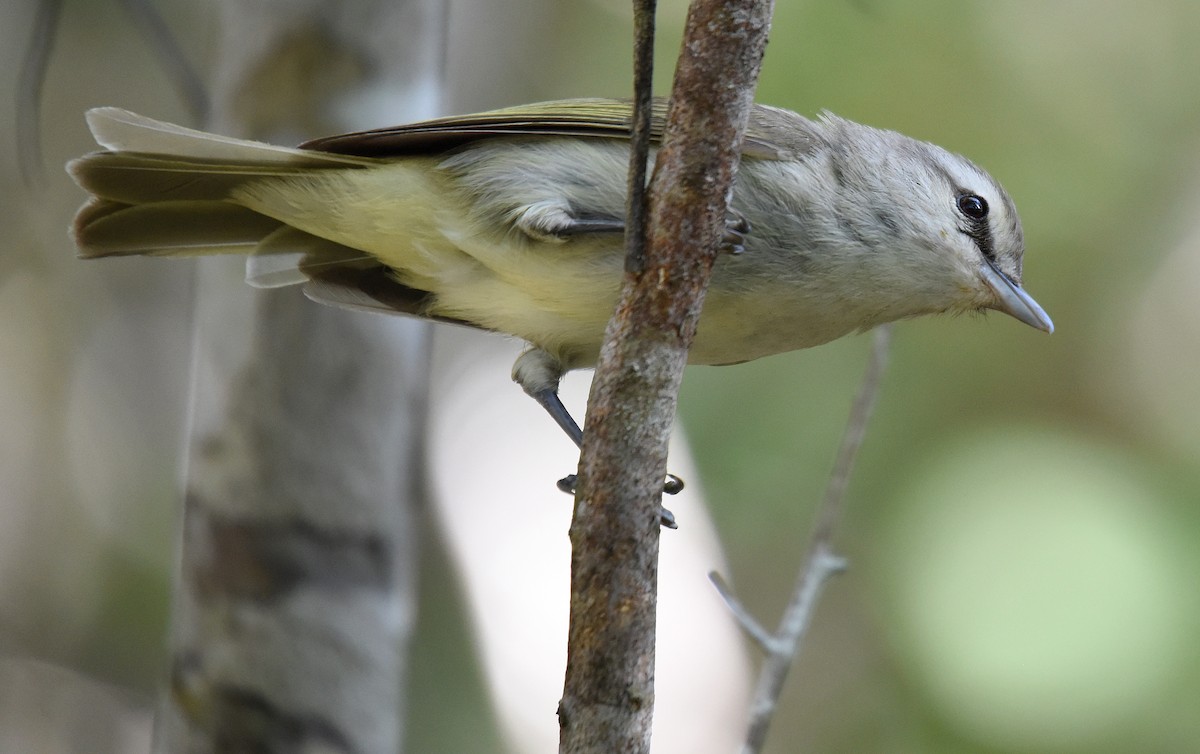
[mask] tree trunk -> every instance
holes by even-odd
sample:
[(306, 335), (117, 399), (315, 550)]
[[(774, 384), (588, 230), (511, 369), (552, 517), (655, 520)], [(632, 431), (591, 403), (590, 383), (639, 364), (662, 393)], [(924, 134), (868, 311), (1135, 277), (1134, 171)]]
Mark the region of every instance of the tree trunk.
[[(244, 287), (232, 259), (205, 260), (199, 281), (196, 368), (181, 568), (172, 623), (172, 693), (162, 706), (155, 743), (159, 752), (342, 751), (364, 754), (393, 754), (401, 750), (406, 645), (414, 619), (415, 564), (412, 526), (425, 398), (426, 333), (421, 323), (330, 309), (309, 302), (295, 289), (258, 293)], [(433, 115), (441, 73), (442, 11), (436, 0), (323, 4), (229, 0), (220, 6), (223, 15), (211, 128), (224, 133), (286, 143), (335, 131)], [(402, 107), (379, 108), (388, 99)]]

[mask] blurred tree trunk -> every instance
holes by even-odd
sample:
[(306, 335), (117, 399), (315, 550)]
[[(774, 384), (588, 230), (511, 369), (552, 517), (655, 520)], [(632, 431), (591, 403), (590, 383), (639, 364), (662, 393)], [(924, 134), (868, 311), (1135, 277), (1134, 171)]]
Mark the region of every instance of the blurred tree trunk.
[[(160, 752), (327, 751), (390, 754), (401, 750), (407, 644), (415, 614), (415, 563), (412, 530), (425, 396), (426, 333), (421, 323), (331, 309), (312, 304), (295, 289), (258, 293), (244, 287), (236, 260), (205, 260), (200, 273), (194, 393), (181, 568), (172, 623), (172, 693), (161, 708), (154, 747)], [(210, 127), (218, 132), (286, 143), (329, 132), (433, 115), (437, 105), (444, 24), (438, 0), (359, 0), (331, 4), (278, 0), (227, 0), (219, 6), (223, 17)]]

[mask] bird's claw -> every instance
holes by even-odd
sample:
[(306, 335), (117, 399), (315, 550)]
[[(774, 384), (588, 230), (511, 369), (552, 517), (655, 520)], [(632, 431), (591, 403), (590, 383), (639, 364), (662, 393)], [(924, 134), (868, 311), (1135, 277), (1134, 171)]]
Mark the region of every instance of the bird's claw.
[(671, 511), (664, 507), (660, 506), (659, 511), (660, 525), (665, 528), (674, 530), (679, 528), (674, 515)]
[[(672, 495), (678, 494), (684, 487), (684, 481), (672, 474), (668, 474), (668, 478), (664, 483), (663, 489), (664, 493)], [(575, 493), (578, 478), (576, 474), (571, 474), (557, 481), (556, 486), (562, 492), (573, 495)], [(661, 526), (671, 529), (677, 529), (678, 525), (673, 513), (664, 507), (660, 507), (659, 514)]]
[(572, 495), (576, 492), (577, 474), (571, 474), (557, 481), (556, 486), (563, 493)]
[(738, 255), (744, 252), (746, 236), (751, 232), (751, 225), (742, 214), (731, 209), (726, 220), (725, 231), (722, 237), (722, 249), (732, 255)]
[(676, 475), (668, 473), (663, 486), (663, 493), (670, 495), (678, 495), (684, 488), (684, 481)]

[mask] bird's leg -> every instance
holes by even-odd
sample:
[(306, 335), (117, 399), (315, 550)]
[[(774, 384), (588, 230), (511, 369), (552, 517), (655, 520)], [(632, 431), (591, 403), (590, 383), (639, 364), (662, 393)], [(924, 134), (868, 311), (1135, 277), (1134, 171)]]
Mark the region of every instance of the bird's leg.
[[(583, 432), (562, 402), (558, 394), (558, 385), (564, 372), (562, 365), (557, 359), (542, 349), (534, 348), (520, 355), (514, 365), (512, 378), (542, 407), (577, 446), (581, 448)], [(684, 484), (680, 478), (669, 473), (662, 491), (673, 496), (683, 490)], [(570, 494), (574, 493), (578, 475), (570, 474), (557, 482), (558, 489)], [(660, 508), (660, 517), (662, 525), (668, 528), (677, 528), (674, 515), (668, 509)]]
[(570, 223), (555, 229), (554, 234), (563, 238), (580, 235), (591, 234), (619, 234), (624, 232), (625, 226), (623, 221), (615, 218), (597, 217), (581, 217), (573, 217)]
[(513, 223), (524, 234), (535, 240), (553, 243), (562, 243), (573, 237), (588, 234), (618, 234), (624, 232), (624, 221), (619, 218), (597, 215), (576, 214), (569, 205), (562, 201), (549, 200), (530, 204), (520, 208), (514, 215)]
[(546, 388), (530, 394), (547, 412), (574, 443), (577, 447), (581, 447), (582, 439), (582, 430), (566, 408), (559, 397), (556, 389)]

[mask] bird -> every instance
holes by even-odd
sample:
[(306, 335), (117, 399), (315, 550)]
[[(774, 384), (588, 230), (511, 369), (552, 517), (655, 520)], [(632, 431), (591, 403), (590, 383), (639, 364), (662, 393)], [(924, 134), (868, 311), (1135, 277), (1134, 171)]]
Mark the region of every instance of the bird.
[[(627, 100), (591, 98), (546, 102), (315, 139), (293, 148), (205, 133), (108, 106), (87, 111), (89, 128), (101, 149), (69, 162), (68, 172), (91, 197), (75, 216), (71, 233), (82, 258), (134, 255), (177, 257), (229, 253), (247, 255), (247, 283), (260, 287), (299, 285), (312, 300), (341, 307), (408, 315), (508, 334), (529, 344), (513, 366), (513, 379), (546, 410), (578, 446), (583, 432), (557, 396), (565, 372), (594, 366), (623, 281), (625, 205), (632, 106)], [(690, 364), (729, 365), (825, 343), (881, 324), (927, 314), (1000, 311), (1049, 334), (1052, 319), (1021, 286), (1025, 241), (1015, 202), (997, 181), (968, 159), (929, 143), (824, 113), (812, 119), (781, 108), (755, 104), (745, 131), (723, 244), (728, 252), (717, 257), (688, 359)], [(651, 110), (652, 157), (665, 131), (666, 101), (656, 99)]]

